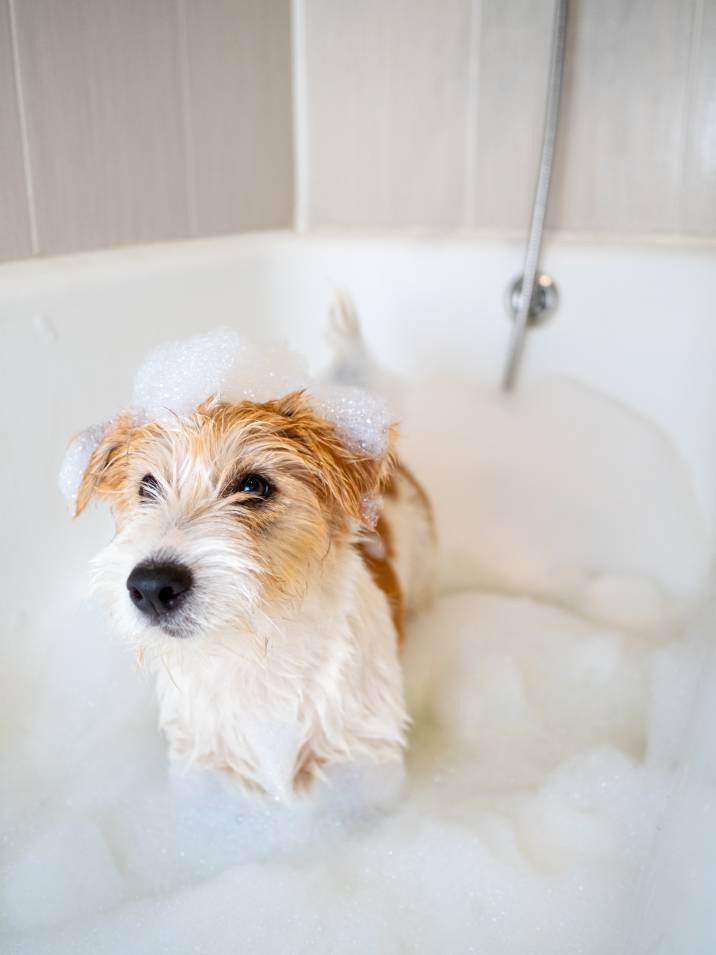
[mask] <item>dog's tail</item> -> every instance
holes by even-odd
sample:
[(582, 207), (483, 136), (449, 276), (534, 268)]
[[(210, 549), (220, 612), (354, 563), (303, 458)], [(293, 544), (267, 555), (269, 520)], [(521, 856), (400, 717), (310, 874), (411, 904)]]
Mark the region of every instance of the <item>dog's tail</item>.
[(326, 334), (332, 353), (332, 360), (320, 378), (327, 384), (357, 387), (381, 397), (395, 414), (396, 418), (401, 416), (404, 389), (402, 380), (395, 374), (385, 369), (375, 358), (363, 335), (356, 308), (350, 296), (345, 291), (338, 291), (329, 310), (329, 320)]
[(330, 307), (327, 337), (332, 353), (332, 361), (325, 374), (325, 379), (334, 383), (372, 389), (377, 386), (380, 370), (364, 340), (355, 306), (349, 295), (343, 291), (339, 291)]

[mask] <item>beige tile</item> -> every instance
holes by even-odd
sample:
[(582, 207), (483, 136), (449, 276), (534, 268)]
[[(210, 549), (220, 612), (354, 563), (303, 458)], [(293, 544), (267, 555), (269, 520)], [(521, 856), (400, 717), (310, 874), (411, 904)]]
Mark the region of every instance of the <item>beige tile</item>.
[(186, 30), (187, 100), (191, 132), (194, 193), (198, 231), (205, 234), (291, 226), (293, 207), (292, 114), (291, 87), (291, 13), (289, 0), (180, 0)]
[(0, 0), (0, 260), (26, 258), (32, 253), (30, 219), (24, 170), (22, 138), (16, 86), (14, 74), (10, 11), (8, 0)]
[(309, 224), (402, 227), (417, 225), (435, 227), (461, 225), (465, 218), (470, 11), (470, 0), (305, 0), (306, 80), (308, 95), (307, 138), (307, 207)]
[(526, 228), (529, 220), (541, 144), (552, 25), (553, 6), (549, 0), (482, 0), (476, 53), (478, 94), (476, 100), (476, 181), (471, 212), (471, 222), (479, 227), (502, 228)]
[(550, 221), (561, 228), (618, 231), (672, 231), (677, 228), (684, 135), (684, 121), (693, 0), (576, 0), (572, 3), (562, 131), (555, 170), (553, 202)]
[(189, 231), (184, 135), (181, 115), (178, 20), (175, 0), (34, 0), (16, 3), (20, 58), (36, 204), (40, 252), (52, 253), (185, 236)]
[(680, 227), (685, 232), (716, 234), (716, 0), (698, 0), (694, 28), (686, 146), (683, 176)]

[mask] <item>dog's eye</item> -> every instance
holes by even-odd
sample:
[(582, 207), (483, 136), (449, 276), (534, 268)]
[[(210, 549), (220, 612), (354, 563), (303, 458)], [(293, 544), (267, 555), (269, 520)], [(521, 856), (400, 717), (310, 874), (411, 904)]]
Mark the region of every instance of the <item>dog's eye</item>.
[(149, 473), (144, 475), (140, 482), (138, 492), (140, 499), (152, 500), (159, 496), (159, 483), (155, 477)]
[(273, 489), (269, 481), (260, 475), (253, 473), (249, 473), (240, 477), (229, 484), (224, 492), (224, 496), (232, 496), (240, 493), (250, 495), (254, 498), (267, 499), (271, 494)]

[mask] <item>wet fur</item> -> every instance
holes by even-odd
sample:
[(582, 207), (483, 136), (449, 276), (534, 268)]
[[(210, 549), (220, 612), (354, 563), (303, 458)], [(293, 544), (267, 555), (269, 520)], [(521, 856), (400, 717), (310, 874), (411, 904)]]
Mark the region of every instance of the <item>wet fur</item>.
[[(415, 479), (395, 463), (392, 433), (384, 456), (358, 455), (344, 444), (334, 426), (315, 413), (301, 391), (272, 402), (228, 404), (212, 398), (197, 408), (192, 418), (138, 426), (121, 417), (105, 435), (89, 461), (77, 496), (77, 514), (95, 494), (111, 502), (117, 525), (117, 536), (95, 562), (95, 584), (106, 594), (116, 628), (135, 645), (140, 658), (156, 676), (160, 719), (174, 761), (224, 771), (246, 788), (288, 802), (332, 763), (364, 758), (375, 761), (400, 760), (405, 740), (406, 717), (398, 650), (405, 615), (429, 599), (432, 577), (433, 536), (428, 504)], [(195, 584), (185, 604), (162, 626), (150, 626), (128, 599), (125, 580), (137, 562), (159, 558), (175, 559), (191, 567)], [(264, 474), (276, 490), (268, 500), (259, 502), (225, 492), (240, 472)], [(375, 496), (385, 494), (376, 534), (367, 515)], [(150, 472), (159, 484), (148, 500), (139, 497), (140, 482)]]

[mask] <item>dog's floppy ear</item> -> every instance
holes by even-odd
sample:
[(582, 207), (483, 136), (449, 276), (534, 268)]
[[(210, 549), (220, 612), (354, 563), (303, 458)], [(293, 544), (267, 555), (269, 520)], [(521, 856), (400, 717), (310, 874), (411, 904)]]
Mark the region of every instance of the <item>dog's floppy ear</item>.
[(128, 417), (121, 417), (111, 424), (105, 431), (90, 456), (83, 473), (77, 491), (74, 512), (76, 517), (82, 512), (93, 495), (109, 495), (117, 492), (122, 486), (126, 477), (127, 467), (127, 454), (132, 433), (134, 429)]
[(397, 431), (393, 425), (387, 426), (378, 447), (363, 449), (352, 445), (341, 433), (339, 427), (315, 410), (304, 392), (293, 392), (276, 402), (276, 410), (288, 419), (287, 434), (305, 448), (319, 488), (331, 503), (360, 524), (371, 527), (373, 522), (371, 503), (387, 481), (394, 467), (394, 449)]

